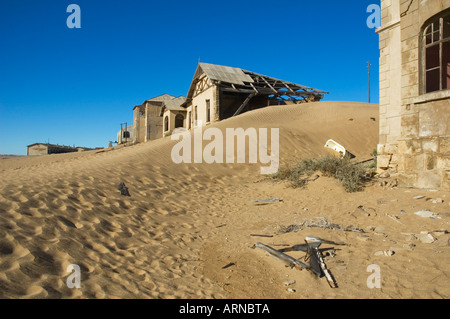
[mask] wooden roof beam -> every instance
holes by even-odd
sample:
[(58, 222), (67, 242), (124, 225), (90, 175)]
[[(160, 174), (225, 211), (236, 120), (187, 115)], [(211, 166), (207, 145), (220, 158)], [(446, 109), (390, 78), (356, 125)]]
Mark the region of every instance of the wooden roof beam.
[(282, 82), (285, 87), (290, 91), (295, 94), (294, 90), (290, 87), (289, 86), (286, 82)]
[(234, 117), (240, 114), (247, 105), (251, 99), (255, 96), (255, 93), (251, 93), (241, 105), (238, 109), (233, 116)]
[(262, 76), (261, 78), (262, 78), (265, 83), (269, 86), (272, 91), (276, 93), (279, 92), (265, 79), (266, 78)]

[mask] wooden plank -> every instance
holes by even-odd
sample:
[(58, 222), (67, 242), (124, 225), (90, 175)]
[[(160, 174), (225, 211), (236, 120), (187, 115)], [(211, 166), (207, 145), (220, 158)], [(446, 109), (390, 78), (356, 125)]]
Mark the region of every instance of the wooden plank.
[(266, 84), (271, 88), (273, 92), (278, 93), (278, 91), (266, 80), (263, 76), (261, 77)]
[(338, 288), (337, 282), (336, 282), (334, 278), (328, 270), (322, 256), (321, 252), (315, 247), (311, 247), (311, 251), (312, 255), (311, 258), (315, 257), (321, 270), (322, 271), (324, 276), (326, 277), (327, 281), (331, 288)]
[(235, 89), (227, 87), (221, 87), (222, 92), (223, 91), (235, 93), (240, 93), (253, 94), (254, 92), (254, 90), (246, 89), (241, 89), (235, 88)]
[(296, 93), (293, 89), (292, 90), (290, 86), (289, 88), (289, 86), (286, 82), (282, 82), (285, 87), (295, 95)]
[[(310, 92), (295, 92), (293, 93), (289, 91), (275, 91), (275, 93), (272, 89), (268, 88), (261, 88), (254, 85), (248, 87), (248, 89), (246, 88), (240, 88), (234, 87), (236, 88), (221, 86), (220, 88), (222, 91), (236, 93), (254, 94), (255, 93), (255, 88), (258, 92), (258, 95), (267, 95), (284, 96), (282, 95), (289, 96), (301, 97), (303, 98), (313, 96), (320, 96), (321, 94)], [(250, 87), (253, 87), (254, 89), (250, 89)]]
[(250, 86), (254, 89), (256, 95), (257, 94), (259, 93), (256, 87), (251, 83), (250, 82)]
[(250, 94), (247, 98), (238, 109), (233, 116), (233, 117), (239, 115), (247, 105), (251, 99), (255, 96), (255, 93), (251, 93), (253, 94)]

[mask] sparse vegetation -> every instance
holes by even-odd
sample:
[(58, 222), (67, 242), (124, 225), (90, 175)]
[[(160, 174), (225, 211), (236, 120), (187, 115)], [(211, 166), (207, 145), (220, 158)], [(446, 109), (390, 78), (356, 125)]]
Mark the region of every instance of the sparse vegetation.
[(374, 149), (371, 154), (371, 156), (376, 157), (377, 157), (377, 153), (378, 153), (377, 149)]
[(274, 174), (273, 178), (277, 180), (285, 180), (290, 182), (292, 188), (298, 188), (306, 186), (312, 174), (319, 171), (324, 175), (336, 178), (343, 184), (347, 192), (354, 192), (359, 191), (363, 188), (364, 182), (368, 180), (367, 174), (369, 169), (367, 165), (362, 165), (353, 163), (347, 158), (339, 158), (332, 156), (326, 156), (316, 159), (304, 159), (292, 165), (287, 165), (279, 169), (278, 173)]

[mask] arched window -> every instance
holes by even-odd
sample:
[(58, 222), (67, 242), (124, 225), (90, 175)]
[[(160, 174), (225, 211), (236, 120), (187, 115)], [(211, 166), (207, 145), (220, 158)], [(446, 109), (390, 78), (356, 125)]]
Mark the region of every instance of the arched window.
[(169, 131), (169, 120), (167, 115), (164, 120), (164, 130), (165, 132)]
[(181, 114), (177, 114), (175, 118), (175, 128), (185, 127), (184, 126), (184, 116)]
[(421, 93), (427, 93), (448, 89), (450, 89), (450, 9), (442, 12), (429, 20), (424, 26), (421, 34), (422, 62)]

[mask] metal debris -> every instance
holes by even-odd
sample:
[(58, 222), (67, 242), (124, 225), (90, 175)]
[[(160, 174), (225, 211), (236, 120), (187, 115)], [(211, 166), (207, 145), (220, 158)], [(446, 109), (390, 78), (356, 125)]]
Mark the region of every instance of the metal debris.
[[(253, 248), (258, 248), (263, 250), (270, 255), (280, 260), (292, 268), (303, 269), (307, 269), (319, 277), (326, 277), (327, 281), (331, 288), (337, 288), (338, 286), (335, 280), (327, 268), (320, 250), (319, 249), (322, 243), (320, 239), (315, 237), (306, 237), (305, 244), (297, 245), (282, 250), (278, 250), (258, 242)], [(290, 251), (288, 250), (304, 251), (306, 252), (305, 261), (309, 261), (309, 265), (306, 264), (285, 254), (284, 251)], [(312, 242), (308, 242), (309, 239)]]
[(249, 201), (249, 203), (253, 203), (259, 205), (264, 205), (274, 203), (279, 203), (283, 201), (277, 198), (273, 198), (271, 199), (255, 200)]
[(257, 243), (254, 247), (256, 249), (258, 248), (263, 250), (268, 254), (280, 260), (286, 264), (288, 266), (292, 268), (296, 268), (300, 270), (305, 269), (310, 269), (310, 266), (307, 265), (283, 253), (273, 248), (268, 246), (261, 243)]

